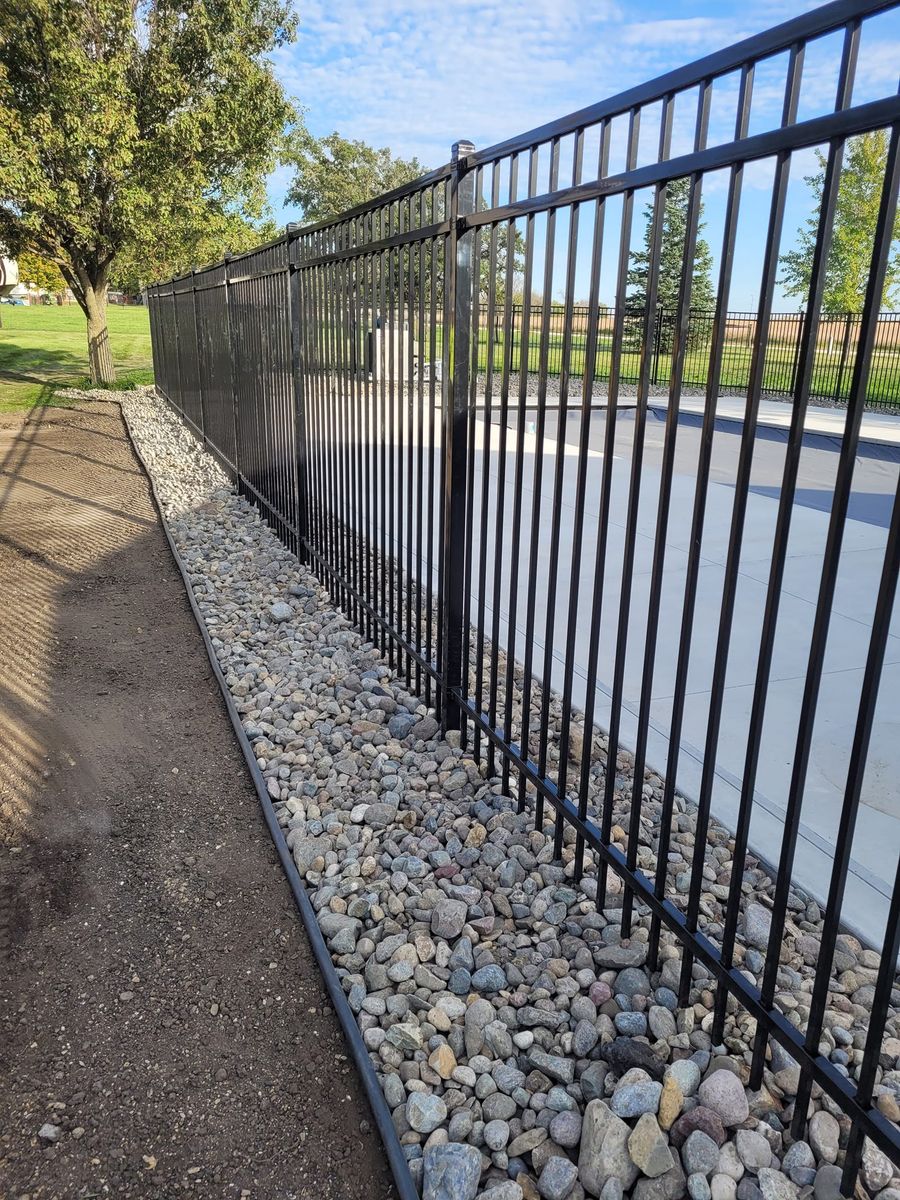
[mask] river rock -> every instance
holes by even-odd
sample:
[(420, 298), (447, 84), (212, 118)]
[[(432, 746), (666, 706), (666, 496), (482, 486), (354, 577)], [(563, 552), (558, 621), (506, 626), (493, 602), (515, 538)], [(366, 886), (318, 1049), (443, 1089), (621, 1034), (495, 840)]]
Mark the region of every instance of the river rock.
[(743, 1085), (738, 1077), (730, 1070), (720, 1069), (715, 1071), (702, 1082), (699, 1089), (699, 1098), (702, 1105), (717, 1113), (725, 1127), (741, 1124), (749, 1115), (749, 1104)]
[(787, 1178), (781, 1171), (768, 1168), (761, 1168), (758, 1175), (758, 1186), (764, 1200), (796, 1200), (798, 1192), (796, 1185)]
[(578, 1169), (575, 1164), (568, 1159), (553, 1155), (547, 1162), (541, 1172), (538, 1185), (539, 1194), (546, 1200), (566, 1200), (574, 1188), (578, 1174)]
[(578, 1163), (578, 1180), (587, 1192), (598, 1197), (607, 1181), (611, 1176), (618, 1180), (626, 1191), (633, 1185), (639, 1174), (639, 1169), (629, 1156), (628, 1141), (631, 1131), (628, 1125), (611, 1111), (603, 1100), (595, 1099), (587, 1105), (583, 1116), (582, 1135)]
[(429, 1093), (413, 1092), (409, 1097), (406, 1104), (406, 1118), (411, 1128), (420, 1133), (428, 1134), (437, 1128), (447, 1119), (447, 1107), (443, 1100), (438, 1096)]
[(637, 1165), (644, 1175), (653, 1178), (671, 1169), (675, 1161), (669, 1148), (668, 1141), (653, 1114), (645, 1113), (639, 1119), (628, 1140), (628, 1150), (633, 1162)]
[(424, 1150), (423, 1200), (474, 1200), (477, 1193), (481, 1170), (481, 1154), (475, 1147), (459, 1143), (449, 1143), (442, 1145), (429, 1145)]
[(666, 1064), (661, 1060), (647, 1043), (625, 1037), (618, 1037), (600, 1048), (600, 1057), (608, 1063), (618, 1074), (622, 1075), (631, 1068), (638, 1067), (645, 1071), (653, 1080), (662, 1081)]
[(449, 899), (440, 900), (435, 906), (431, 915), (431, 929), (432, 935), (446, 940), (458, 937), (466, 922), (468, 908), (464, 901)]
[(827, 1110), (821, 1109), (812, 1116), (808, 1124), (807, 1135), (811, 1146), (818, 1160), (823, 1161), (827, 1164), (832, 1164), (836, 1162), (839, 1148), (840, 1128), (836, 1119)]

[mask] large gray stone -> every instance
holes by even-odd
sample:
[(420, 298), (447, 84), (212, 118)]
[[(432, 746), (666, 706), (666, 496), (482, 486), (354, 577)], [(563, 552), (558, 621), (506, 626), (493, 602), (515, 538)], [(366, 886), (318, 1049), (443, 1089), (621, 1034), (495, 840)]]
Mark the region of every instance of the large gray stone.
[(575, 1065), (572, 1059), (559, 1056), (551, 1055), (533, 1046), (528, 1052), (528, 1061), (532, 1067), (542, 1072), (550, 1078), (564, 1084), (568, 1084), (574, 1081)]
[(371, 828), (382, 829), (387, 827), (395, 819), (398, 809), (398, 805), (385, 802), (377, 802), (368, 805), (363, 816), (363, 823)]
[(601, 1062), (592, 1062), (585, 1070), (580, 1077), (579, 1082), (585, 1102), (595, 1099), (604, 1098), (604, 1083), (609, 1070), (606, 1064)]
[(760, 1169), (769, 1167), (772, 1155), (771, 1148), (766, 1138), (761, 1134), (753, 1130), (738, 1129), (736, 1134), (735, 1141), (738, 1156), (746, 1168), (757, 1173)]
[(481, 1170), (481, 1154), (475, 1147), (459, 1143), (427, 1146), (424, 1153), (423, 1200), (474, 1200), (477, 1193)]
[(467, 1057), (471, 1057), (480, 1053), (484, 1047), (485, 1035), (485, 1028), (495, 1019), (495, 1009), (489, 1001), (479, 998), (467, 1007), (464, 1019), (464, 1032), (465, 1048)]
[(752, 946), (763, 951), (767, 950), (772, 917), (771, 911), (756, 903), (751, 902), (747, 907), (744, 917), (744, 932), (745, 940)]
[(433, 935), (445, 939), (452, 939), (458, 937), (465, 924), (468, 910), (467, 905), (462, 901), (448, 898), (440, 901), (434, 907), (431, 917), (431, 931)]
[(732, 1072), (726, 1069), (720, 1069), (715, 1071), (702, 1082), (698, 1091), (701, 1104), (717, 1113), (726, 1127), (739, 1125), (749, 1117), (749, 1104), (742, 1081)]
[(576, 1183), (578, 1172), (576, 1165), (567, 1158), (553, 1156), (548, 1160), (541, 1173), (538, 1183), (538, 1189), (540, 1196), (547, 1200), (563, 1200), (570, 1195)]
[(643, 966), (647, 959), (648, 947), (645, 942), (633, 942), (630, 946), (618, 945), (599, 945), (594, 950), (594, 961), (601, 970), (606, 970), (610, 969), (621, 970), (628, 967), (638, 967)]
[(698, 1174), (708, 1176), (717, 1170), (719, 1159), (719, 1148), (716, 1142), (705, 1133), (700, 1130), (694, 1130), (686, 1140), (681, 1150), (681, 1157), (685, 1172), (689, 1175)]
[(447, 1106), (441, 1098), (432, 1094), (420, 1092), (413, 1092), (409, 1097), (406, 1103), (406, 1118), (411, 1128), (420, 1133), (428, 1134), (437, 1128), (447, 1119)]
[(825, 1164), (817, 1171), (814, 1183), (814, 1194), (815, 1200), (841, 1200), (843, 1193), (841, 1185), (842, 1177), (842, 1169), (834, 1164)]
[(646, 1113), (657, 1113), (662, 1089), (661, 1084), (653, 1080), (641, 1069), (636, 1068), (627, 1072), (617, 1084), (610, 1103), (611, 1110), (618, 1116), (624, 1118), (634, 1118)]
[(429, 716), (425, 716), (418, 721), (413, 728), (412, 732), (417, 739), (425, 740), (429, 740), (435, 737), (440, 730), (440, 726), (437, 720), (433, 717)]
[(631, 1158), (645, 1176), (654, 1178), (671, 1169), (675, 1162), (668, 1144), (668, 1140), (660, 1128), (656, 1118), (648, 1113), (641, 1116), (628, 1139), (628, 1147)]
[(577, 1021), (572, 1037), (572, 1053), (578, 1058), (586, 1058), (593, 1049), (599, 1039), (599, 1034), (593, 1022), (586, 1019)]
[(685, 1193), (686, 1187), (686, 1178), (680, 1165), (676, 1164), (670, 1170), (654, 1179), (644, 1178), (640, 1179), (636, 1185), (632, 1194), (632, 1200), (681, 1200)]
[(535, 1126), (521, 1133), (508, 1144), (507, 1151), (510, 1158), (519, 1157), (534, 1150), (549, 1138), (547, 1129), (540, 1126)]
[(796, 1182), (800, 1182), (799, 1178), (794, 1178), (794, 1171), (803, 1172), (815, 1169), (816, 1164), (814, 1153), (807, 1142), (801, 1140), (792, 1144), (782, 1158), (782, 1170)]
[(493, 1179), (488, 1184), (485, 1190), (479, 1193), (477, 1200), (523, 1200), (523, 1192), (521, 1186), (512, 1179), (500, 1180)]
[(331, 839), (327, 836), (300, 838), (293, 843), (292, 852), (297, 869), (301, 876), (305, 876), (316, 859), (325, 855), (332, 847)]
[(504, 1149), (509, 1141), (510, 1129), (506, 1120), (500, 1119), (492, 1119), (484, 1127), (483, 1134), (485, 1142), (492, 1151), (499, 1151)]
[(608, 1105), (601, 1099), (595, 1099), (587, 1105), (584, 1113), (578, 1167), (578, 1179), (586, 1191), (595, 1196), (599, 1196), (609, 1178), (617, 1178), (626, 1192), (639, 1176), (639, 1168), (632, 1160), (628, 1150), (629, 1126), (612, 1112)]
[(558, 1113), (551, 1121), (549, 1128), (550, 1136), (557, 1144), (565, 1148), (574, 1148), (580, 1143), (582, 1120), (580, 1113), (576, 1110), (567, 1110)]
[(341, 954), (352, 953), (355, 948), (356, 942), (362, 927), (362, 921), (345, 914), (335, 913), (327, 910), (318, 914), (318, 922), (324, 936), (328, 942), (330, 948), (334, 953)]
[(673, 1078), (679, 1086), (683, 1096), (688, 1097), (693, 1096), (699, 1088), (701, 1077), (700, 1067), (690, 1059), (677, 1059), (665, 1068), (665, 1078)]
[(889, 1184), (894, 1173), (892, 1165), (888, 1158), (870, 1139), (866, 1138), (863, 1145), (862, 1162), (862, 1176), (871, 1193), (879, 1192)]
[(817, 1159), (828, 1164), (835, 1163), (838, 1155), (840, 1130), (837, 1120), (826, 1110), (822, 1109), (815, 1113), (810, 1120), (808, 1127), (808, 1139)]
[(760, 1170), (758, 1174), (758, 1184), (763, 1200), (796, 1200), (798, 1193), (797, 1186), (784, 1175), (781, 1171), (772, 1169), (767, 1167)]
[(501, 967), (495, 964), (490, 964), (475, 971), (471, 978), (472, 987), (477, 991), (490, 994), (506, 988), (507, 984), (506, 976)]

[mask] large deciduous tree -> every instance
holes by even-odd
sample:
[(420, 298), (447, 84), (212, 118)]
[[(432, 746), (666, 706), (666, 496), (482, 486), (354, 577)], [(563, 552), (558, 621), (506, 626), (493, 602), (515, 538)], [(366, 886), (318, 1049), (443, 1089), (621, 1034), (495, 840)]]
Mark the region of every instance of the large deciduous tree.
[[(887, 161), (887, 131), (875, 130), (850, 138), (846, 146), (834, 216), (833, 233), (826, 264), (822, 308), (827, 313), (857, 313), (862, 310), (870, 268), (872, 250)], [(798, 246), (782, 256), (781, 263), (784, 274), (780, 284), (787, 294), (808, 302), (810, 283), (825, 177), (826, 157), (817, 150), (819, 172), (805, 178), (814, 199), (814, 211), (798, 234)], [(899, 215), (895, 221), (894, 239), (887, 267), (882, 307), (894, 310), (900, 296), (900, 222)]]
[[(288, 135), (283, 158), (294, 167), (294, 175), (286, 195), (287, 201), (301, 207), (305, 222), (312, 224), (335, 219), (348, 210), (368, 203), (385, 193), (413, 182), (428, 171), (417, 158), (403, 159), (386, 147), (376, 148), (363, 141), (347, 139), (335, 132), (320, 138), (314, 137), (301, 119)], [(505, 298), (508, 231), (505, 224), (498, 227), (495, 240), (495, 263), (491, 270), (491, 237), (489, 229), (483, 229), (479, 241), (479, 300), (486, 306), (492, 280), (495, 302), (500, 305)], [(425, 223), (441, 221), (445, 215), (442, 190), (438, 187), (433, 194), (425, 192)], [(513, 270), (517, 281), (521, 268), (524, 243), (520, 233), (515, 232)], [(417, 263), (414, 268), (418, 287), (430, 288), (430, 268), (426, 267), (419, 281)], [(440, 273), (436, 282), (437, 297), (443, 297)], [(483, 195), (479, 200), (479, 210), (489, 207)]]
[(4, 0), (0, 5), (0, 241), (14, 254), (29, 249), (57, 263), (87, 319), (91, 380), (104, 384), (115, 380), (106, 324), (106, 289), (118, 256), (153, 262), (184, 241), (185, 233), (229, 213), (254, 218), (264, 207), (264, 184), (291, 109), (267, 59), (267, 52), (293, 35), (293, 18), (285, 0)]
[(294, 175), (286, 195), (286, 200), (301, 207), (306, 223), (315, 223), (331, 219), (380, 195), (414, 180), (425, 173), (425, 169), (415, 157), (407, 160), (394, 155), (389, 148), (376, 148), (363, 141), (347, 139), (336, 132), (316, 139), (303, 121), (299, 120), (287, 141), (286, 160), (294, 169)]

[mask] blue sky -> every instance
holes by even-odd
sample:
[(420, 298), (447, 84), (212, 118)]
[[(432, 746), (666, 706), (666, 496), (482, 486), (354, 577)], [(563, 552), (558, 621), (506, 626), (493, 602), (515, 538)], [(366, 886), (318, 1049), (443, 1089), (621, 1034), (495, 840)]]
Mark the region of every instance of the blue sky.
[[(291, 95), (307, 108), (307, 123), (315, 135), (337, 131), (421, 160), (427, 168), (447, 162), (452, 141), (466, 136), (482, 148), (599, 100), (768, 27), (815, 4), (756, 0), (751, 4), (728, 0), (638, 0), (629, 4), (611, 0), (355, 0), (302, 0), (298, 41), (275, 54), (276, 71)], [(771, 167), (764, 163), (748, 169), (731, 304), (732, 308), (753, 308), (758, 294), (758, 250), (764, 237), (771, 192)], [(865, 24), (855, 103), (896, 92), (900, 44), (900, 17), (895, 11)], [(811, 48), (804, 73), (800, 117), (816, 115), (832, 108), (840, 41), (834, 36)], [(759, 130), (777, 123), (784, 80), (783, 59), (757, 72), (752, 122)], [(785, 249), (809, 211), (808, 191), (801, 179), (815, 166), (811, 153), (794, 157), (785, 226)], [(709, 177), (705, 185), (707, 236), (715, 252), (726, 180)], [(277, 221), (299, 220), (302, 214), (283, 203), (289, 172), (281, 169), (270, 179), (270, 196)], [(729, 120), (727, 88), (713, 102), (712, 139), (725, 140)], [(675, 145), (690, 138), (692, 119), (676, 110)], [(614, 280), (601, 274), (601, 299), (611, 300)], [(777, 305), (793, 309), (798, 303), (776, 294)], [(585, 270), (579, 269), (578, 292), (586, 290)]]

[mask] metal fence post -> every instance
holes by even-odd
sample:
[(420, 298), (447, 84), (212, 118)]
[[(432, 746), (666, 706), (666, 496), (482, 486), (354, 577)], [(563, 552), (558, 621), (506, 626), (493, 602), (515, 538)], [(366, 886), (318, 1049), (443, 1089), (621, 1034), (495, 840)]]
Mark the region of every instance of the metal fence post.
[(848, 360), (853, 317), (852, 313), (848, 311), (845, 317), (845, 325), (841, 348), (841, 354), (834, 393), (834, 400), (842, 399), (843, 383)]
[(659, 381), (659, 374), (660, 358), (662, 350), (663, 310), (663, 306), (658, 304), (656, 313), (653, 364), (652, 381), (654, 385), (658, 385)]
[(309, 498), (308, 489), (306, 423), (304, 383), (304, 368), (301, 349), (302, 344), (300, 270), (299, 257), (300, 239), (295, 235), (300, 226), (289, 222), (287, 226), (288, 240), (290, 330), (294, 403), (294, 424), (293, 435), (296, 464), (296, 510), (297, 542), (296, 553), (300, 562), (306, 564), (309, 560), (307, 543), (308, 531), (308, 510)]
[(235, 374), (235, 361), (233, 320), (231, 306), (229, 270), (232, 256), (230, 252), (225, 254), (223, 261), (224, 271), (224, 287), (226, 322), (226, 334), (229, 363), (229, 375), (231, 387), (232, 417), (234, 436), (233, 460), (235, 473), (235, 484), (240, 485), (240, 453), (237, 390)]
[(184, 417), (184, 393), (182, 363), (180, 326), (178, 308), (178, 294), (174, 278), (171, 283), (172, 298), (173, 323), (175, 336), (175, 353), (178, 381), (178, 395), (177, 402), (178, 410)]
[(475, 174), (466, 166), (466, 157), (474, 152), (474, 143), (459, 140), (452, 148), (453, 173), (450, 184), (450, 230), (445, 251), (447, 304), (451, 320), (447, 376), (443, 382), (443, 422), (445, 469), (445, 486), (442, 533), (443, 541), (443, 655), (439, 666), (441, 674), (441, 717), (444, 729), (461, 727), (461, 711), (452, 694), (463, 686), (463, 657), (465, 598), (464, 594), (466, 519), (467, 429), (474, 266), (474, 232), (465, 226), (465, 217), (475, 212)]
[(203, 443), (205, 446), (207, 441), (206, 435), (205, 408), (203, 376), (203, 357), (201, 351), (201, 336), (197, 316), (196, 285), (196, 265), (191, 270), (191, 292), (196, 351), (197, 381), (199, 396), (200, 426)]

